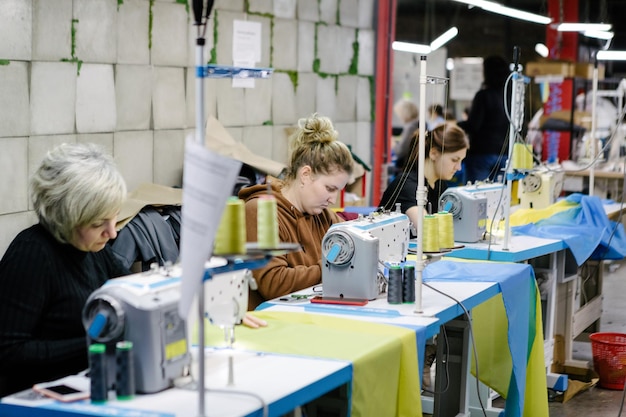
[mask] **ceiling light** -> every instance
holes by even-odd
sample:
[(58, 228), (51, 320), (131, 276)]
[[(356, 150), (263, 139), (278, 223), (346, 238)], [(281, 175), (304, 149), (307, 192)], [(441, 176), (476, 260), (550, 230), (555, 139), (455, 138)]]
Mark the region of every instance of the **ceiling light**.
[(626, 51), (598, 51), (596, 55), (596, 59), (599, 60), (610, 60), (625, 61), (626, 59)]
[(561, 23), (556, 26), (557, 31), (564, 32), (573, 32), (596, 31), (609, 31), (613, 28), (611, 24), (595, 23)]
[(444, 45), (452, 39), (458, 34), (458, 30), (456, 27), (452, 27), (441, 35), (431, 42), (430, 47), (431, 51), (434, 51)]
[(527, 12), (521, 10), (508, 7), (496, 2), (483, 0), (453, 0), (458, 2), (478, 7), (491, 12), (527, 21), (547, 25), (553, 21), (550, 17)]
[(547, 58), (549, 54), (549, 50), (547, 46), (545, 44), (541, 43), (537, 43), (535, 46), (535, 50), (537, 53), (538, 54), (544, 58)]
[(592, 38), (607, 40), (613, 39), (615, 33), (608, 31), (607, 31), (585, 30), (583, 33), (584, 36)]
[(392, 49), (399, 51), (415, 53), (420, 54), (429, 54), (432, 50), (430, 46), (421, 44), (410, 43), (404, 42), (394, 41), (392, 44)]

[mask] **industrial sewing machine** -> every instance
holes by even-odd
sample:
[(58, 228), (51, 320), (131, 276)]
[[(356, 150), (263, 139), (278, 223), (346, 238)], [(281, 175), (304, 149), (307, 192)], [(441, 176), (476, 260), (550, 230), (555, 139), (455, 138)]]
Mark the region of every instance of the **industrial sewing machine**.
[(528, 209), (543, 209), (556, 202), (561, 193), (564, 179), (564, 171), (558, 167), (548, 169), (544, 167), (529, 173), (521, 180), (518, 194), (520, 201), (520, 207)]
[[(82, 320), (87, 333), (87, 343), (104, 343), (106, 347), (109, 386), (115, 380), (115, 344), (123, 340), (132, 342), (136, 390), (141, 393), (154, 393), (172, 386), (174, 380), (188, 373), (191, 360), (188, 343), (186, 322), (179, 316), (178, 305), (180, 298), (182, 269), (178, 266), (167, 266), (140, 273), (110, 280), (90, 295), (84, 307)], [(248, 268), (216, 275), (204, 282), (205, 300), (205, 317), (213, 324), (221, 326), (233, 326), (241, 321), (247, 309), (248, 293), (248, 283), (251, 276)], [(205, 266), (209, 268), (220, 265), (221, 258), (214, 258)]]
[(366, 217), (361, 217), (355, 220), (334, 224), (327, 232), (322, 241), (322, 280), (324, 296), (367, 299), (371, 300), (376, 298), (381, 292), (381, 283), (384, 279), (384, 265), (405, 262), (408, 251), (410, 232), (410, 222), (408, 217), (404, 214), (394, 212), (388, 213), (372, 213)]
[(479, 183), (477, 184), (449, 188), (440, 196), (439, 207), (449, 211), (453, 216), (454, 239), (458, 242), (473, 243), (481, 240), (487, 230), (488, 224), (498, 224), (504, 218), (504, 209), (509, 200), (504, 183)]

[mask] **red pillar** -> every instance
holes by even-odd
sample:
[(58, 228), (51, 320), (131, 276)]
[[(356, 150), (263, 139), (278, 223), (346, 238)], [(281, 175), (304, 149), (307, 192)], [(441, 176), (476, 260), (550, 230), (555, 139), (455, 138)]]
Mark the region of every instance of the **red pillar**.
[[(372, 163), (372, 182), (371, 205), (377, 205), (382, 194), (382, 175), (387, 163), (390, 159), (388, 146), (391, 135), (392, 107), (390, 103), (392, 92), (391, 86), (393, 70), (393, 56), (391, 45), (395, 38), (395, 28), (396, 0), (378, 0), (378, 7), (376, 31), (377, 35), (376, 48), (375, 91), (374, 131)], [(387, 154), (387, 161), (382, 157)]]

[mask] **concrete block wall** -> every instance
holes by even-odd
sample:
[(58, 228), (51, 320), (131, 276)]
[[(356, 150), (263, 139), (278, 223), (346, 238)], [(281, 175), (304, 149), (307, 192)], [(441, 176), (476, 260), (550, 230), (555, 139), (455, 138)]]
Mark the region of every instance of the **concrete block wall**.
[[(174, 186), (181, 186), (185, 137), (194, 133), (196, 88), (195, 67), (197, 28), (193, 24), (191, 0), (1, 0), (0, 8), (0, 257), (18, 231), (36, 222), (28, 192), (28, 180), (47, 151), (62, 142), (95, 142), (105, 147), (114, 156), (130, 190), (145, 182)], [(296, 125), (298, 119), (317, 112), (331, 118), (344, 141), (365, 161), (372, 161), (374, 46), (374, 0), (216, 0), (207, 26), (205, 56), (207, 62), (232, 66), (233, 26), (236, 19), (261, 23), (261, 60), (256, 66), (275, 68), (271, 79), (255, 80), (255, 88), (233, 88), (231, 80), (205, 79), (205, 110), (216, 117), (238, 142), (242, 142), (256, 153), (280, 162), (288, 162), (287, 129)]]

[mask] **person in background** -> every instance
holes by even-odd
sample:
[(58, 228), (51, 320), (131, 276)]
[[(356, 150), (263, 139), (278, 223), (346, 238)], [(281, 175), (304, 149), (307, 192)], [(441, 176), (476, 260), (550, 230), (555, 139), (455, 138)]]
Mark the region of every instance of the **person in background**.
[(410, 153), (411, 144), (411, 140), (418, 130), (419, 126), (419, 112), (417, 106), (411, 101), (407, 99), (402, 99), (395, 103), (393, 108), (394, 112), (403, 124), (402, 134), (400, 139), (394, 147), (395, 163), (396, 171), (401, 171), (405, 165)]
[(459, 122), (459, 126), (465, 130), (469, 136), (471, 147), (465, 162), (465, 178), (471, 182), (488, 180), (493, 181), (500, 175), (505, 167), (508, 153), (508, 144), (509, 122), (505, 109), (505, 101), (510, 95), (505, 93), (505, 85), (510, 72), (509, 67), (505, 59), (499, 56), (489, 56), (483, 60), (483, 88), (477, 92), (472, 102), (467, 120)]
[[(321, 242), (328, 228), (333, 224), (343, 220), (328, 207), (335, 203), (338, 194), (346, 185), (353, 170), (353, 158), (347, 146), (337, 140), (338, 134), (329, 118), (315, 114), (310, 117), (299, 120), (297, 129), (291, 137), (291, 148), (290, 161), (283, 181), (275, 180), (271, 182), (271, 192), (277, 200), (277, 212), (280, 242), (296, 242), (303, 246), (301, 250), (272, 258), (265, 267), (252, 271), (258, 286), (258, 290), (250, 290), (249, 310), (256, 308), (261, 302), (313, 286), (321, 283)], [(257, 185), (241, 189), (238, 196), (245, 201), (247, 240), (253, 242), (257, 241), (257, 206), (259, 197), (268, 193), (268, 185)]]
[(106, 243), (116, 237), (116, 219), (126, 195), (126, 186), (111, 157), (93, 144), (63, 144), (49, 151), (30, 181), (31, 197), (38, 223), (20, 232), (9, 246), (0, 263), (0, 395), (6, 395), (30, 387), (35, 383), (56, 379), (86, 369), (88, 365), (85, 332), (82, 322), (82, 309), (89, 295), (108, 279), (130, 273), (116, 258)]
[(429, 107), (429, 119), (427, 122), (427, 129), (431, 131), (438, 126), (442, 124), (446, 121), (444, 115), (443, 107), (438, 104), (434, 104)]
[[(461, 163), (466, 156), (469, 145), (469, 141), (464, 131), (453, 123), (444, 123), (426, 135), (424, 178), (427, 191), (427, 202), (433, 213), (439, 211), (438, 204), (440, 196), (447, 188), (447, 181), (452, 179), (456, 172), (461, 169)], [(407, 215), (413, 224), (417, 224), (418, 209), (416, 197), (418, 182), (418, 140), (416, 136), (413, 141), (412, 151), (406, 167), (402, 173), (398, 175), (386, 189), (378, 206), (388, 210), (395, 210), (396, 204), (400, 204), (401, 211)]]
[[(445, 122), (426, 134), (425, 153), (424, 180), (427, 192), (427, 205), (423, 213), (427, 213), (429, 206), (432, 212), (438, 211), (438, 204), (440, 197), (447, 187), (447, 181), (452, 179), (456, 172), (461, 169), (461, 164), (466, 155), (469, 145), (469, 141), (464, 131), (452, 122)], [(410, 157), (403, 172), (396, 177), (383, 193), (379, 206), (387, 210), (395, 210), (396, 204), (400, 204), (401, 212), (406, 214), (413, 225), (417, 224), (419, 210), (417, 205), (418, 169), (417, 162), (418, 156), (418, 139), (414, 136)], [(422, 379), (422, 387), (430, 387), (430, 371), (436, 357), (436, 341), (427, 342), (425, 354), (425, 362)]]

